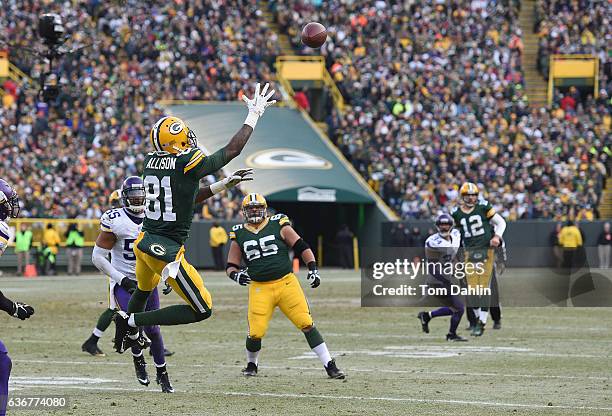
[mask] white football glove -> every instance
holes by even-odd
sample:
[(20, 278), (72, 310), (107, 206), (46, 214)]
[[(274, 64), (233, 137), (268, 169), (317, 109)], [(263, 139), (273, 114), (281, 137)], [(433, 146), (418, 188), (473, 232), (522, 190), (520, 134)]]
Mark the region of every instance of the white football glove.
[(247, 105), (249, 113), (244, 123), (254, 128), (258, 120), (263, 114), (266, 108), (276, 103), (276, 100), (269, 100), (275, 94), (275, 89), (268, 93), (269, 84), (267, 82), (260, 93), (260, 83), (257, 83), (255, 89), (255, 93), (252, 99), (249, 99), (244, 93), (242, 98)]
[(253, 168), (244, 168), (238, 170), (234, 172), (229, 176), (221, 180), (210, 185), (211, 191), (215, 194), (219, 193), (234, 187), (240, 183), (240, 182), (253, 180), (252, 173), (253, 175)]

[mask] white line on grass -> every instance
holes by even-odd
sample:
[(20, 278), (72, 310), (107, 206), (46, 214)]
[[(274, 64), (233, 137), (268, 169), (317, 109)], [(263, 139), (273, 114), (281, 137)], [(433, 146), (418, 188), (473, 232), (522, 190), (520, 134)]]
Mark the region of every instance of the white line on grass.
[[(530, 409), (558, 409), (579, 410), (612, 411), (612, 407), (581, 406), (511, 403), (484, 401), (476, 401), (445, 399), (423, 399), (404, 397), (370, 397), (366, 396), (332, 395), (304, 394), (286, 393), (251, 392), (203, 391), (198, 394), (214, 395), (253, 397), (292, 398), (315, 399), (346, 400), (401, 402), (430, 404), (434, 403), (452, 405), (458, 405), (482, 407), (527, 408)], [(97, 387), (75, 386), (62, 386), (62, 388), (81, 390), (104, 391), (144, 392), (159, 393), (155, 390), (119, 387)], [(55, 386), (30, 386), (37, 388), (51, 388), (58, 389)]]
[[(426, 374), (444, 375), (455, 376), (464, 376), (468, 377), (473, 376), (499, 377), (514, 378), (533, 378), (535, 379), (542, 378), (576, 380), (595, 380), (604, 381), (611, 380), (611, 377), (560, 375), (540, 375), (493, 373), (469, 372), (453, 372), (409, 370), (381, 369), (374, 369), (354, 367), (344, 367), (346, 371), (353, 372), (370, 372), (400, 374), (415, 374), (413, 375)], [(103, 360), (81, 361), (64, 361), (13, 359), (12, 361), (16, 363), (37, 364), (78, 365), (101, 365), (124, 366), (131, 366), (131, 362), (101, 361)], [(280, 366), (274, 366), (264, 365), (259, 368), (266, 369), (290, 370), (323, 371), (320, 367)], [(191, 364), (171, 363), (170, 366), (180, 368), (185, 367), (210, 368), (210, 365), (198, 364)], [(221, 367), (234, 368), (239, 368), (243, 367), (242, 365), (228, 364), (217, 364)]]

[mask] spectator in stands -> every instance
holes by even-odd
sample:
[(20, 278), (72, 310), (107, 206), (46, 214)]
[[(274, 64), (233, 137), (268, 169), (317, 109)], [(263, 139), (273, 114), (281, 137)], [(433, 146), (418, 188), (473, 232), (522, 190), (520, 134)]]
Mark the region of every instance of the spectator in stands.
[(21, 223), (18, 231), (16, 231), (15, 238), (15, 252), (17, 256), (17, 265), (18, 263), (17, 272), (18, 275), (23, 275), (25, 271), (25, 267), (30, 263), (30, 250), (32, 246), (33, 233), (28, 227), (26, 223)]
[(605, 222), (603, 229), (598, 238), (597, 243), (598, 247), (599, 267), (607, 270), (610, 266), (610, 260), (612, 248), (612, 233), (610, 227), (610, 222)]
[(293, 98), (296, 103), (298, 107), (306, 111), (306, 112), (310, 112), (310, 103), (305, 88), (303, 88), (296, 92)]
[(224, 248), (228, 240), (228, 235), (224, 228), (220, 226), (218, 222), (214, 222), (209, 232), (210, 239), (209, 242), (211, 248), (215, 266), (215, 270), (225, 270), (224, 253)]
[(84, 241), (84, 234), (78, 227), (76, 223), (71, 223), (66, 233), (65, 234), (68, 259), (68, 275), (80, 275)]

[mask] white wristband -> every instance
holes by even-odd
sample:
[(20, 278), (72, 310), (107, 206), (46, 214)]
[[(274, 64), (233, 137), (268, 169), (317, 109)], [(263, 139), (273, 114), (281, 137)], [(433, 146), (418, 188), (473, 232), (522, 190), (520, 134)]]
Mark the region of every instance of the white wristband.
[(256, 125), (259, 118), (259, 116), (257, 113), (253, 112), (249, 112), (244, 122), (244, 124), (249, 126), (253, 128), (254, 129)]
[(226, 190), (226, 188), (224, 180), (221, 180), (210, 185), (211, 192), (214, 194), (217, 194)]

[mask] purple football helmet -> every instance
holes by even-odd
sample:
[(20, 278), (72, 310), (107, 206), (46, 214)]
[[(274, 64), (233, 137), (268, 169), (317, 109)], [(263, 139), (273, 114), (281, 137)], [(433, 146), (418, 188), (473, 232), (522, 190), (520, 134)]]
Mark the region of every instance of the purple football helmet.
[(0, 178), (0, 220), (4, 220), (8, 217), (12, 218), (16, 218), (18, 215), (20, 210), (18, 197), (16, 191), (4, 180)]
[(454, 220), (448, 213), (443, 213), (437, 217), (435, 223), (437, 229), (439, 234), (444, 237), (447, 237), (450, 233), (454, 225)]
[(145, 210), (146, 204), (146, 195), (144, 183), (140, 177), (134, 176), (130, 176), (124, 180), (121, 189), (121, 194), (123, 205), (125, 208), (135, 213), (141, 213)]

